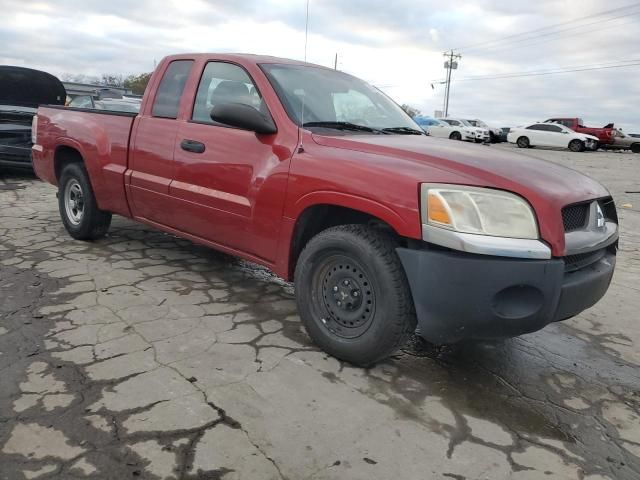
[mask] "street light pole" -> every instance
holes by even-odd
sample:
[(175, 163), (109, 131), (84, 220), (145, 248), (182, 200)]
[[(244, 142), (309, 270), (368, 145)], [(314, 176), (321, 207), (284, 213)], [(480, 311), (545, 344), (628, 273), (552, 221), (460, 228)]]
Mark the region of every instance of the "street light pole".
[(458, 60), (462, 58), (460, 54), (454, 54), (453, 50), (452, 50), (443, 54), (447, 59), (444, 64), (444, 66), (447, 71), (446, 80), (445, 96), (444, 103), (444, 117), (448, 116), (449, 101), (451, 86), (451, 82), (452, 70), (458, 69)]

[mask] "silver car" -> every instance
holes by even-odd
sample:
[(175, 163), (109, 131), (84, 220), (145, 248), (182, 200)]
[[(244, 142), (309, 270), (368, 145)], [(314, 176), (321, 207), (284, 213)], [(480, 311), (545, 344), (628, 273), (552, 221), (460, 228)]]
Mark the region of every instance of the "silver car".
[(627, 135), (620, 130), (616, 128), (613, 132), (613, 142), (614, 143), (602, 146), (602, 148), (611, 149), (619, 149), (630, 150), (634, 153), (640, 153), (640, 138), (634, 137)]

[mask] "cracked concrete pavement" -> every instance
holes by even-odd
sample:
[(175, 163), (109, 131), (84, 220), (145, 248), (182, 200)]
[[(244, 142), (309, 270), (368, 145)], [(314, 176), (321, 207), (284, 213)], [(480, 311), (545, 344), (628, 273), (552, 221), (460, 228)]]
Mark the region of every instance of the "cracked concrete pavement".
[(366, 370), (342, 363), (317, 350), (303, 331), (296, 314), (292, 288), (264, 269), (117, 217), (107, 238), (93, 243), (76, 242), (66, 234), (59, 219), (54, 188), (20, 172), (0, 171), (0, 480), (11, 479), (308, 479), (634, 479), (640, 478), (640, 321), (640, 194), (634, 192), (640, 183), (640, 155), (596, 152), (580, 154), (537, 149), (525, 153), (569, 165), (601, 180), (611, 189), (620, 210), (622, 237), (618, 266), (610, 292), (597, 306), (573, 319), (517, 339), (431, 350), (416, 340), (388, 361)]

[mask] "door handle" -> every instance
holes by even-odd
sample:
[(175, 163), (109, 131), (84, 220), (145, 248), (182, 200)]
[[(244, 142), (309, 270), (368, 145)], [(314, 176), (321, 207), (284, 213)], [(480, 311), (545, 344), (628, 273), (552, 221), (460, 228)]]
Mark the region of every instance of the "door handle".
[(181, 143), (181, 148), (186, 151), (194, 153), (203, 153), (205, 150), (205, 144), (194, 140), (184, 139)]

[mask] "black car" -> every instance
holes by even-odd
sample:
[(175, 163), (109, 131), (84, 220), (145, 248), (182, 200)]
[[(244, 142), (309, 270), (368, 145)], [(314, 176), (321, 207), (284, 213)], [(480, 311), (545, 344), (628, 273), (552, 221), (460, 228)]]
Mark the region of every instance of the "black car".
[(0, 166), (31, 168), (31, 125), (38, 106), (43, 104), (64, 105), (66, 98), (66, 91), (61, 82), (54, 76), (45, 72), (21, 67), (9, 66), (0, 66)]

